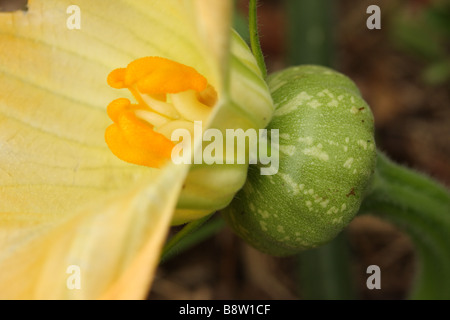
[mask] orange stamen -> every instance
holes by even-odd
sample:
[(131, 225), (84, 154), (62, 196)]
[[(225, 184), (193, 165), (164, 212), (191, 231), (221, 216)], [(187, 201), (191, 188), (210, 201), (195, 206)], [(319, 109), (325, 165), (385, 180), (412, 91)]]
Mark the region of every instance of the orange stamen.
[[(198, 107), (202, 110), (206, 107), (212, 107), (217, 100), (217, 95), (213, 87), (209, 85), (206, 79), (193, 68), (161, 57), (145, 57), (133, 61), (125, 68), (114, 69), (108, 76), (107, 81), (112, 88), (128, 88), (137, 100), (137, 104), (132, 104), (128, 99), (122, 98), (112, 101), (108, 106), (107, 111), (108, 115), (114, 123), (106, 129), (105, 138), (107, 145), (118, 158), (127, 162), (152, 167), (160, 167), (170, 159), (174, 143), (167, 137), (157, 131), (159, 125), (182, 118), (171, 104), (171, 99), (167, 96), (172, 94), (176, 95), (183, 92), (191, 90), (196, 92), (192, 99), (197, 99)], [(190, 115), (196, 114), (195, 103), (187, 101), (187, 109)], [(142, 118), (136, 116), (140, 111)], [(186, 98), (179, 97), (176, 101)]]
[(108, 146), (113, 153), (122, 160), (135, 164), (153, 167), (159, 167), (165, 163), (170, 157), (174, 143), (162, 135), (154, 131), (152, 126), (136, 117), (132, 110), (137, 108), (131, 105), (128, 100), (128, 105), (124, 104), (126, 99), (117, 99), (108, 106), (108, 113), (115, 123), (108, 127), (105, 132), (105, 139)]

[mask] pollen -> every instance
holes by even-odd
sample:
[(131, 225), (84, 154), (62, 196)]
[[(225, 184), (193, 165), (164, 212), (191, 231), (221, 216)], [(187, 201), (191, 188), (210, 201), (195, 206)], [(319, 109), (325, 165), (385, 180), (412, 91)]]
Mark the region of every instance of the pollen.
[(175, 143), (170, 139), (173, 131), (179, 128), (183, 128), (193, 132), (194, 121), (201, 121), (205, 123), (218, 99), (217, 93), (204, 76), (200, 74), (193, 68), (177, 62), (161, 57), (145, 57), (133, 61), (125, 68), (119, 68), (112, 71), (108, 76), (107, 81), (110, 86), (117, 89), (127, 88), (137, 101), (134, 105), (127, 98), (120, 98), (113, 101), (108, 105), (107, 110), (108, 115), (113, 122), (105, 131), (105, 140), (112, 153), (122, 160), (130, 163), (152, 167), (162, 167), (171, 157), (171, 153)]

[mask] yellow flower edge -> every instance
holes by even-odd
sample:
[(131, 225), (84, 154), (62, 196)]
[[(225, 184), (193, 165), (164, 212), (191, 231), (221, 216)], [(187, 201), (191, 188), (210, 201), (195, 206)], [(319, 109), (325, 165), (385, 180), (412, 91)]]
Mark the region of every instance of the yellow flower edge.
[[(201, 19), (213, 16), (220, 17), (226, 6), (223, 1), (116, 1), (113, 6), (106, 0), (86, 1), (29, 0), (28, 12), (0, 13), (0, 49), (2, 56), (0, 67), (0, 143), (0, 287), (5, 288), (0, 294), (3, 299), (22, 299), (103, 298), (132, 299), (145, 297), (157, 263), (188, 167), (168, 165), (160, 169), (152, 169), (123, 162), (112, 155), (105, 142), (103, 132), (110, 122), (104, 109), (108, 102), (124, 96), (107, 87), (104, 80), (110, 71), (143, 56), (161, 56), (193, 67), (210, 80), (221, 94), (225, 90), (222, 83), (227, 39), (229, 35), (229, 19)], [(74, 4), (80, 6), (83, 26), (78, 31), (65, 28), (67, 16), (66, 8)], [(67, 271), (72, 264), (80, 267), (81, 289), (70, 289), (67, 283), (69, 275)], [(212, 30), (215, 40), (209, 42)]]

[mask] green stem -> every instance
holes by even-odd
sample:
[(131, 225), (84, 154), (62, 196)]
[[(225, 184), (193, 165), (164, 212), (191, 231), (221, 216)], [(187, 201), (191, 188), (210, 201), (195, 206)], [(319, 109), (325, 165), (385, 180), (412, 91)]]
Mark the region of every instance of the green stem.
[(161, 255), (160, 262), (163, 262), (176, 253), (179, 250), (183, 240), (204, 224), (213, 215), (209, 215), (202, 218), (193, 221), (186, 224), (182, 229), (169, 239), (169, 240), (165, 245), (162, 251)]
[(364, 200), (360, 212), (364, 213), (372, 213), (389, 220), (408, 233), (416, 247), (419, 259), (419, 271), (411, 298), (418, 299), (450, 299), (450, 193), (446, 188), (429, 178), (423, 175), (392, 162), (384, 154), (379, 153), (371, 191)]
[(331, 0), (286, 0), (286, 12), (288, 27), (288, 50), (287, 61), (289, 65), (308, 64), (317, 64), (327, 66), (333, 66), (335, 61), (335, 35), (336, 25), (335, 21), (336, 3), (339, 1)]
[(356, 299), (355, 284), (349, 271), (351, 270), (350, 261), (350, 249), (345, 231), (336, 237), (333, 241), (318, 248), (309, 250), (304, 252), (298, 256), (299, 268), (298, 267), (299, 287), (299, 292), (302, 298), (308, 300), (351, 300)]
[(267, 75), (267, 71), (264, 59), (264, 56), (261, 47), (259, 37), (258, 27), (257, 10), (257, 0), (250, 0), (249, 5), (249, 22), (250, 44), (251, 48), (264, 79)]

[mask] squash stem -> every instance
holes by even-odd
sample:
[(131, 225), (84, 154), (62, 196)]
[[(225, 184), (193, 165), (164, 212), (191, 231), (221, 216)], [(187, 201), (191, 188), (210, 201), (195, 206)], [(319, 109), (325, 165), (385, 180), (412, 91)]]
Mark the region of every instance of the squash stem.
[(267, 75), (267, 71), (263, 53), (261, 47), (258, 29), (257, 6), (257, 0), (250, 0), (249, 5), (249, 22), (250, 44), (252, 52), (256, 59), (258, 65), (261, 71), (264, 79)]
[(299, 286), (299, 294), (302, 299), (311, 300), (351, 300), (356, 299), (356, 291), (355, 282), (349, 271), (351, 270), (350, 261), (350, 251), (346, 233), (342, 231), (333, 241), (318, 248), (306, 251), (296, 257), (299, 264), (299, 268), (297, 268), (297, 274)]
[(445, 187), (428, 177), (391, 161), (379, 151), (377, 161), (377, 165), (370, 192), (365, 198), (361, 207), (360, 213), (368, 213), (376, 215), (393, 223), (408, 234), (415, 245), (419, 260), (419, 268), (416, 280), (410, 298), (415, 299), (450, 299), (450, 192)]

